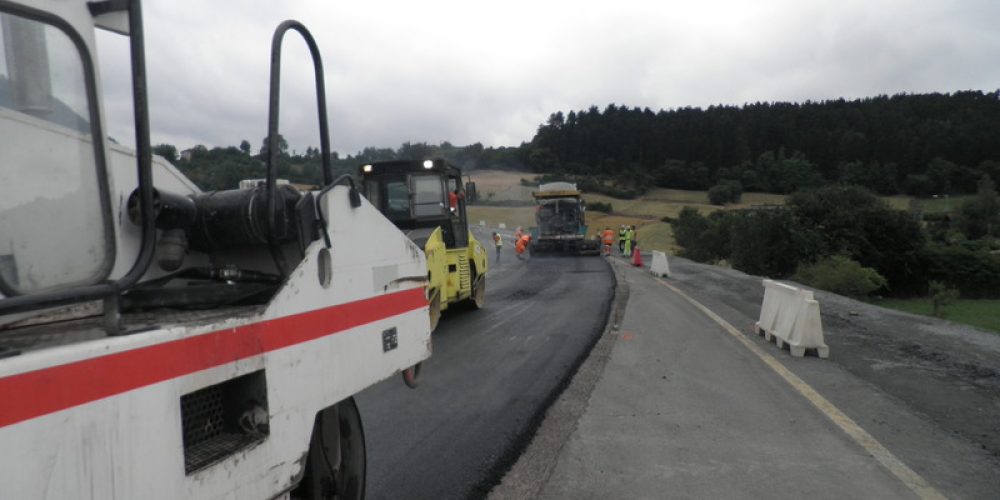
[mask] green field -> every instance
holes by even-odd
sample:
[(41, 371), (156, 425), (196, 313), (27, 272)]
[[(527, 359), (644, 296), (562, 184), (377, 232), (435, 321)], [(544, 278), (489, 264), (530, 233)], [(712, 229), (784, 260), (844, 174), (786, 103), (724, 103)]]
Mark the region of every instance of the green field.
[[(975, 327), (1000, 333), (1000, 299), (959, 299), (954, 303), (945, 307), (945, 319), (958, 323), (970, 325)], [(933, 308), (930, 299), (881, 299), (873, 302), (877, 305), (910, 313), (928, 316), (932, 316)]]
[[(649, 191), (643, 196), (631, 200), (614, 198), (597, 193), (585, 193), (584, 198), (589, 202), (611, 203), (614, 211), (610, 214), (590, 211), (587, 216), (591, 234), (595, 234), (605, 227), (617, 228), (620, 224), (637, 225), (640, 243), (646, 250), (660, 250), (673, 253), (677, 250), (671, 227), (660, 220), (664, 217), (676, 218), (684, 207), (690, 206), (705, 214), (720, 210), (742, 209), (762, 205), (780, 205), (785, 203), (786, 195), (762, 193), (744, 193), (740, 203), (723, 207), (709, 204), (706, 191), (698, 191), (658, 188)], [(522, 178), (533, 182), (537, 174), (522, 172), (480, 170), (469, 173), (484, 201), (491, 202), (513, 201), (531, 203), (531, 193), (536, 187), (520, 185)], [(528, 227), (534, 225), (533, 207), (469, 206), (470, 223), (475, 224), (482, 220), (492, 227), (503, 221), (510, 229), (517, 226)], [(957, 209), (971, 195), (921, 199), (901, 195), (881, 197), (892, 207), (901, 210), (907, 210), (916, 207), (927, 213), (941, 213)]]
[(480, 206), (473, 205), (467, 207), (467, 213), (470, 225), (478, 225), (480, 221), (485, 221), (488, 226), (495, 227), (501, 223), (505, 223), (506, 227), (512, 230), (518, 226), (526, 228), (534, 225), (534, 210), (532, 206), (514, 207)]

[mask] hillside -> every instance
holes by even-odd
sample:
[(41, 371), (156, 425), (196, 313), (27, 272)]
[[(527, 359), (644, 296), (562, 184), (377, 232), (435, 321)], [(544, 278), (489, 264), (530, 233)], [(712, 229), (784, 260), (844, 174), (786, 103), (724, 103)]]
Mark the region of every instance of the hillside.
[[(676, 218), (684, 207), (693, 207), (705, 215), (718, 210), (744, 209), (756, 206), (784, 204), (787, 196), (767, 193), (744, 193), (739, 203), (722, 206), (710, 204), (706, 191), (657, 188), (633, 199), (622, 199), (600, 194), (585, 192), (584, 199), (589, 203), (597, 202), (610, 204), (613, 209), (610, 214), (591, 210), (586, 214), (592, 236), (605, 227), (617, 228), (621, 224), (636, 225), (641, 245), (648, 250), (660, 250), (674, 253), (678, 250), (671, 226), (661, 220), (665, 217)], [(531, 192), (538, 184), (522, 185), (536, 182), (537, 176), (528, 173), (496, 170), (479, 170), (470, 173), (470, 178), (476, 183), (478, 192), (485, 205), (473, 205), (469, 207), (469, 217), (472, 225), (483, 221), (493, 227), (502, 222), (509, 227), (531, 227), (534, 223)], [(882, 196), (893, 208), (901, 210), (917, 209), (925, 213), (945, 213), (953, 210), (972, 197), (967, 195), (931, 198), (918, 198), (904, 195)]]

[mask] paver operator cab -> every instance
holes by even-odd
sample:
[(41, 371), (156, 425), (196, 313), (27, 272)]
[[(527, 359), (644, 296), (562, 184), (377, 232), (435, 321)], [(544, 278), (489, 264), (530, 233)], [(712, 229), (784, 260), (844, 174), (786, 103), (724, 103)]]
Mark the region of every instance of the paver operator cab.
[[(397, 372), (412, 386), (417, 365), (431, 354), (423, 251), (358, 194), (351, 177), (332, 178), (322, 64), (313, 36), (298, 21), (281, 22), (272, 39), (271, 54), (260, 54), (260, 62), (271, 60), (267, 181), (251, 188), (204, 192), (167, 161), (151, 156), (141, 9), (138, 1), (0, 0), (0, 498), (178, 499), (223, 498), (362, 498), (365, 490), (365, 442), (354, 394)], [(281, 41), (290, 30), (304, 37), (314, 64), (323, 170), (322, 189), (305, 193), (276, 182)], [(97, 26), (125, 35), (130, 43), (136, 151), (123, 148), (108, 139), (95, 47)]]
[(427, 259), (428, 295), (432, 328), (436, 326), (442, 311), (455, 304), (465, 304), (474, 308), (481, 308), (485, 302), (487, 255), (485, 247), (477, 241), (469, 230), (466, 212), (466, 196), (462, 187), (462, 174), (459, 168), (440, 159), (377, 162), (359, 166), (362, 189), (367, 199), (424, 251)]

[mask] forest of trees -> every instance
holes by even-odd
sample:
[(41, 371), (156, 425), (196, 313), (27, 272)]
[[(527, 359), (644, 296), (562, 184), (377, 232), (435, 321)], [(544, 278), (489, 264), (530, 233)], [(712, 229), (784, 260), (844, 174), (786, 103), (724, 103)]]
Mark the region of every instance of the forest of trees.
[[(248, 140), (242, 140), (239, 146), (207, 148), (201, 145), (182, 151), (169, 144), (160, 144), (153, 147), (153, 152), (163, 157), (179, 168), (186, 176), (204, 190), (234, 189), (240, 180), (265, 177), (267, 155), (266, 140), (262, 140), (257, 154), (252, 153), (253, 148)], [(359, 166), (366, 163), (384, 160), (441, 157), (468, 170), (480, 168), (526, 170), (526, 166), (521, 162), (518, 148), (488, 148), (479, 143), (466, 146), (455, 146), (447, 142), (437, 145), (406, 142), (397, 149), (368, 147), (357, 153), (341, 158), (334, 151), (331, 163), (336, 174), (355, 173)], [(298, 184), (319, 185), (322, 178), (320, 149), (308, 146), (305, 152), (290, 151), (286, 140), (279, 135), (278, 177)]]
[(595, 177), (617, 186), (623, 194), (639, 194), (648, 186), (706, 190), (722, 181), (739, 182), (744, 191), (783, 193), (834, 183), (864, 185), (881, 194), (905, 193), (917, 196), (976, 192), (976, 183), (984, 173), (1000, 182), (1000, 92), (967, 91), (950, 94), (905, 94), (850, 100), (842, 99), (798, 104), (781, 102), (654, 111), (611, 104), (601, 111), (594, 105), (587, 110), (553, 113), (529, 143), (522, 146), (522, 157), (538, 172)]
[[(716, 187), (723, 201), (741, 191), (783, 193), (830, 184), (862, 185), (884, 195), (903, 193), (923, 197), (939, 194), (973, 193), (983, 173), (1000, 183), (1000, 92), (967, 91), (950, 94), (906, 94), (851, 100), (793, 103), (759, 103), (656, 111), (610, 104), (605, 108), (553, 113), (531, 140), (516, 147), (457, 146), (450, 144), (404, 143), (398, 149), (371, 147), (343, 158), (333, 155), (333, 164), (337, 172), (352, 172), (361, 163), (388, 159), (442, 157), (466, 169), (489, 168), (528, 170), (554, 176), (573, 176), (588, 189), (623, 197), (634, 196), (653, 186), (700, 190)], [(241, 178), (262, 177), (261, 154), (251, 155), (251, 144), (244, 139), (239, 147), (212, 148), (196, 145), (184, 159), (173, 145), (158, 145), (155, 151), (171, 160), (205, 189), (230, 188)], [(305, 184), (319, 182), (319, 150), (310, 146), (304, 153), (290, 152), (283, 139), (279, 167), (281, 177)]]

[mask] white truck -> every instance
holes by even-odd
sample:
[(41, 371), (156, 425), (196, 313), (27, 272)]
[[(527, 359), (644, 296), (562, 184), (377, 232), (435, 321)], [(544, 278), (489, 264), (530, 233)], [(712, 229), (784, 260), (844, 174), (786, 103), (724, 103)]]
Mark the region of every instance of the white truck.
[[(352, 395), (398, 372), (412, 386), (418, 365), (431, 354), (425, 259), (421, 250), (357, 193), (350, 178), (332, 179), (322, 67), (313, 37), (296, 21), (281, 23), (272, 42), (269, 137), (276, 152), (281, 40), (289, 30), (302, 34), (314, 58), (324, 178), (322, 190), (304, 193), (276, 182), (273, 154), (264, 186), (204, 193), (168, 163), (150, 154), (141, 7), (138, 0), (88, 2), (62, 0), (0, 1), (0, 499), (362, 498), (365, 484), (365, 447), (360, 415)], [(136, 152), (122, 148), (108, 141), (95, 59), (95, 29), (99, 26), (126, 35), (131, 46)]]

